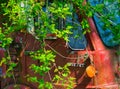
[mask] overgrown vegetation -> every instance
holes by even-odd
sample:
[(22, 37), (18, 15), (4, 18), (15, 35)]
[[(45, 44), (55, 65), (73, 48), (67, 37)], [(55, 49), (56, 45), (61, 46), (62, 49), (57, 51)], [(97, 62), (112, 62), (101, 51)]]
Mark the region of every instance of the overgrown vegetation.
[[(48, 33), (54, 34), (57, 36), (56, 37), (64, 39), (65, 41), (69, 41), (68, 39), (68, 35), (73, 33), (69, 30), (73, 28), (74, 28), (69, 22), (63, 25), (60, 23), (55, 23), (58, 21), (63, 21), (65, 22), (67, 17), (71, 17), (72, 19), (72, 14), (77, 12), (78, 14), (82, 16), (80, 24), (84, 30), (83, 29), (83, 34), (85, 34), (90, 31), (89, 25), (87, 19), (88, 18), (93, 16), (95, 12), (99, 13), (102, 19), (105, 24), (105, 28), (110, 28), (115, 35), (115, 40), (119, 40), (120, 38), (120, 32), (119, 27), (120, 29), (120, 24), (113, 26), (107, 18), (111, 18), (112, 14), (114, 17), (114, 13), (111, 13), (106, 15), (102, 14), (104, 4), (100, 4), (95, 6), (92, 6), (88, 3), (85, 4), (83, 0), (32, 0), (9, 0), (3, 1), (1, 0), (0, 3), (1, 3), (0, 8), (1, 12), (0, 14), (5, 18), (1, 18), (2, 23), (0, 29), (0, 38), (1, 44), (0, 42), (0, 47), (4, 48), (6, 53), (5, 57), (1, 59), (0, 66), (5, 63), (8, 67), (8, 68), (5, 75), (4, 74), (4, 78), (9, 77), (13, 77), (14, 79), (14, 67), (17, 66), (17, 63), (14, 63), (11, 59), (9, 48), (12, 43), (14, 39), (12, 36), (14, 32), (25, 32), (25, 33), (33, 35), (38, 41), (40, 41), (42, 47), (36, 51), (34, 52), (32, 51), (29, 53), (31, 58), (36, 61), (39, 61), (41, 65), (31, 64), (30, 69), (36, 73), (40, 74), (39, 75), (44, 77), (47, 72), (48, 74), (51, 68), (51, 65), (55, 65), (55, 53), (51, 51), (53, 50), (48, 50), (44, 47), (46, 46), (45, 40), (47, 36)], [(35, 82), (39, 84), (38, 89), (51, 89), (55, 88), (53, 83), (61, 83), (64, 85), (66, 82), (69, 86), (68, 85), (67, 89), (73, 89), (74, 79), (75, 78), (69, 77), (71, 78), (68, 77), (70, 73), (69, 68), (69, 64), (66, 64), (66, 65), (62, 67), (60, 66), (56, 67), (55, 71), (56, 75), (54, 77), (51, 81), (52, 82), (45, 81), (41, 78), (42, 79), (37, 78), (37, 76), (33, 76), (33, 77), (28, 75), (28, 81)], [(111, 0), (103, 0), (105, 1), (114, 2), (118, 1), (120, 5), (120, 0), (115, 0), (117, 1)]]

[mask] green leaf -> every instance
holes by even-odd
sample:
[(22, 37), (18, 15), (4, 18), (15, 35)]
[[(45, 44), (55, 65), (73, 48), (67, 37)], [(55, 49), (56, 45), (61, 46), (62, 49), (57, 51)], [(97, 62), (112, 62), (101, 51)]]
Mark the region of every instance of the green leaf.
[(29, 82), (33, 82), (37, 83), (38, 81), (37, 77), (30, 77), (27, 79)]
[(2, 58), (1, 62), (0, 60), (0, 65), (1, 67), (3, 63), (6, 64), (7, 60), (6, 62), (6, 58)]

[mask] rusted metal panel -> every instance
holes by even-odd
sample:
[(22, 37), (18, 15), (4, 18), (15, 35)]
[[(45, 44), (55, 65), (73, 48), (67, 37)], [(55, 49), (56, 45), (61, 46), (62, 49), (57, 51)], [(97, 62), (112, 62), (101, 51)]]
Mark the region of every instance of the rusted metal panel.
[[(62, 66), (67, 63), (71, 63), (71, 67), (70, 68), (71, 72), (71, 76), (76, 78), (76, 84), (74, 88), (75, 89), (83, 89), (90, 88), (92, 89), (97, 87), (97, 89), (101, 88), (104, 89), (108, 89), (103, 86), (105, 84), (111, 84), (115, 83), (115, 79), (113, 67), (111, 60), (112, 60), (114, 52), (113, 53), (105, 47), (100, 39), (99, 35), (98, 35), (94, 24), (92, 20), (93, 19), (89, 19), (90, 27), (91, 27), (91, 31), (90, 33), (86, 35), (88, 42), (88, 44), (86, 49), (81, 51), (74, 51), (66, 47), (66, 42), (61, 39), (47, 40), (46, 41), (47, 45), (46, 48), (48, 49), (52, 49), (49, 47), (52, 47), (57, 53), (55, 61), (57, 66), (59, 65)], [(18, 42), (22, 41), (23, 47), (23, 52), (20, 57), (21, 59), (22, 68), (21, 75), (22, 81), (20, 82), (28, 85), (34, 89), (37, 89), (37, 85), (39, 84), (27, 82), (26, 78), (23, 76), (26, 76), (28, 74), (35, 76), (35, 75), (39, 77), (39, 75), (34, 73), (34, 72), (29, 69), (29, 66), (34, 63), (38, 65), (39, 65), (39, 62), (37, 61), (33, 61), (29, 56), (25, 54), (25, 51), (34, 51), (40, 48), (40, 42), (37, 41), (32, 35), (21, 33), (16, 33), (14, 36), (16, 42)], [(95, 77), (93, 78), (89, 78), (85, 73), (86, 68), (91, 64), (91, 57), (88, 57), (83, 66), (80, 66), (80, 63), (83, 63), (84, 59), (83, 61), (82, 58), (78, 58), (82, 55), (84, 56), (87, 53), (93, 56), (93, 60), (95, 68), (97, 71), (97, 73)], [(50, 72), (52, 79), (55, 74), (54, 73), (54, 68), (55, 70), (54, 66), (50, 71)], [(59, 84), (54, 86), (58, 88), (56, 89), (65, 89), (65, 87), (63, 87)], [(45, 79), (46, 81), (50, 81), (50, 78), (48, 74), (46, 74)], [(5, 54), (1, 54), (0, 56), (2, 56)], [(5, 65), (3, 68), (4, 68), (5, 71)], [(103, 85), (102, 86), (102, 87), (99, 86)], [(4, 52), (3, 50), (2, 53)]]

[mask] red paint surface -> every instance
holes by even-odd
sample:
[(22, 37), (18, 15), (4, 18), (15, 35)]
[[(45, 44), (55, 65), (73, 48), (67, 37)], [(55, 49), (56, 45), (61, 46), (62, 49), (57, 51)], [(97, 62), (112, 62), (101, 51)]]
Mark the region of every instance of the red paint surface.
[[(95, 26), (92, 19), (90, 17), (88, 20), (90, 25), (91, 31), (91, 33), (89, 35), (92, 43), (94, 47), (94, 51), (92, 52), (91, 52), (94, 58), (93, 59), (95, 67), (97, 71), (97, 73), (94, 79), (94, 86), (89, 86), (87, 87), (92, 87), (90, 88), (94, 87), (94, 88), (98, 86), (99, 86), (98, 88), (105, 89), (108, 89), (108, 87), (113, 89), (113, 88), (113, 87), (117, 87), (115, 88), (114, 89), (118, 89), (117, 86), (110, 86), (111, 84), (115, 84), (115, 80), (113, 66), (112, 62), (113, 58), (112, 54), (113, 56), (112, 50), (108, 50), (103, 44), (98, 34)], [(104, 86), (104, 85), (108, 85), (109, 86)]]

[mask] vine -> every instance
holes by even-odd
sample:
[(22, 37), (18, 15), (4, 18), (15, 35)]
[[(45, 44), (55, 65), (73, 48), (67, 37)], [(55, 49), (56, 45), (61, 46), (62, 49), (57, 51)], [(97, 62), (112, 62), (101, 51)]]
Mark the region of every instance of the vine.
[[(71, 17), (72, 19), (72, 13), (77, 12), (82, 16), (82, 20), (81, 20), (80, 24), (75, 23), (84, 29), (82, 34), (85, 34), (90, 31), (90, 27), (88, 23), (87, 18), (92, 17), (95, 12), (100, 13), (100, 16), (105, 24), (105, 28), (109, 27), (112, 29), (117, 29), (111, 31), (116, 35), (114, 40), (118, 40), (120, 37), (119, 32), (120, 24), (114, 26), (116, 27), (111, 27), (111, 23), (108, 18), (112, 15), (104, 15), (102, 12), (102, 8), (104, 7), (103, 3), (96, 6), (91, 6), (89, 2), (85, 4), (84, 0), (39, 0), (11, 0), (7, 1), (0, 1), (1, 2), (0, 9), (2, 13), (1, 14), (4, 18), (5, 19), (1, 25), (0, 30), (0, 42), (1, 40), (0, 46), (6, 50), (6, 54), (4, 58), (3, 57), (0, 63), (0, 67), (2, 64), (6, 64), (8, 67), (6, 74), (4, 77), (11, 77), (15, 78), (14, 75), (14, 69), (18, 64), (13, 62), (11, 59), (10, 51), (9, 49), (10, 45), (14, 42), (14, 39), (13, 34), (16, 32), (24, 32), (33, 36), (41, 43), (41, 48), (36, 51), (31, 51), (29, 54), (32, 59), (36, 61), (39, 61), (41, 65), (31, 64), (29, 68), (36, 73), (37, 73), (43, 78), (39, 78), (35, 76), (32, 76), (28, 75), (27, 78), (28, 81), (38, 83), (38, 88), (41, 89), (53, 89), (55, 88), (54, 84), (61, 83), (70, 85), (65, 89), (73, 89), (74, 83), (75, 78), (71, 77), (69, 77), (70, 73), (70, 72), (69, 68), (70, 64), (67, 64), (62, 67), (60, 66), (56, 66), (55, 61), (55, 55), (56, 55), (54, 50), (48, 50), (45, 48), (47, 44), (45, 42), (46, 37), (47, 39), (47, 34), (55, 34), (56, 37), (63, 39), (67, 42), (69, 41), (67, 36), (73, 33), (69, 30), (75, 27), (68, 23), (67, 17)], [(56, 75), (52, 78), (49, 71), (51, 70), (51, 66), (52, 66), (56, 67), (54, 71)], [(45, 82), (44, 77), (47, 73), (48, 74), (51, 81), (46, 81)], [(58, 21), (63, 23), (55, 23)], [(63, 24), (65, 21), (67, 23)]]

